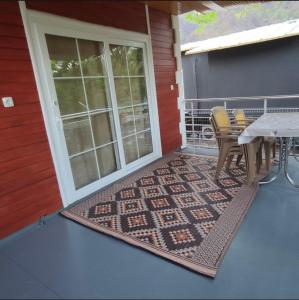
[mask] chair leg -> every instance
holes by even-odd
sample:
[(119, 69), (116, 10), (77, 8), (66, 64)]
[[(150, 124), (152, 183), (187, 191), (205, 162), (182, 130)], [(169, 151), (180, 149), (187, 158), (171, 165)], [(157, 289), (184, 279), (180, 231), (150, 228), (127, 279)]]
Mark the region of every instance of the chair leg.
[(220, 148), (218, 160), (215, 176), (215, 180), (217, 180), (219, 176), (221, 170), (225, 162), (227, 155), (229, 151), (230, 146), (224, 143), (223, 143)]
[(229, 155), (226, 162), (226, 169), (230, 169), (229, 168), (234, 157), (234, 155)]
[(270, 158), (271, 146), (269, 142), (265, 142), (264, 145), (265, 156), (266, 166), (266, 167), (267, 172), (270, 168)]
[(277, 143), (273, 142), (272, 147), (272, 153), (274, 159), (276, 155), (276, 144)]
[(256, 175), (256, 153), (254, 144), (247, 144), (246, 147), (247, 147), (248, 159), (247, 168), (248, 166), (247, 172), (248, 184), (250, 185), (254, 182)]
[(260, 144), (259, 146), (258, 144), (257, 155), (256, 153), (257, 157), (257, 163), (256, 167), (257, 173), (259, 173), (263, 162), (262, 151), (262, 144)]
[(241, 154), (237, 156), (236, 164), (238, 167), (243, 156), (242, 154)]

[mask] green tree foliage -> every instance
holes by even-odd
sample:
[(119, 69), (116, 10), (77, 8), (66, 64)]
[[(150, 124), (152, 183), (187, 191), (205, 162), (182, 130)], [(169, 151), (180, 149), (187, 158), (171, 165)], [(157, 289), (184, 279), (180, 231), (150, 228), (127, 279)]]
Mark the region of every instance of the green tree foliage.
[(203, 40), (232, 33), (251, 29), (263, 26), (280, 23), (285, 21), (299, 18), (299, 1), (266, 1), (268, 2), (263, 2), (233, 6), (217, 12), (211, 11), (204, 13), (199, 13), (194, 11), (180, 16), (181, 43), (185, 43)]
[(242, 19), (247, 17), (252, 13), (259, 13), (259, 11), (263, 10), (263, 7), (261, 3), (254, 3), (250, 5), (246, 5), (239, 10), (235, 12), (234, 16), (238, 19)]
[(218, 15), (216, 11), (210, 11), (206, 13), (203, 14), (196, 11), (192, 11), (190, 12), (185, 14), (185, 19), (189, 22), (198, 25), (198, 27), (195, 31), (198, 33), (199, 33), (203, 32), (207, 25), (213, 23), (215, 23), (217, 20)]

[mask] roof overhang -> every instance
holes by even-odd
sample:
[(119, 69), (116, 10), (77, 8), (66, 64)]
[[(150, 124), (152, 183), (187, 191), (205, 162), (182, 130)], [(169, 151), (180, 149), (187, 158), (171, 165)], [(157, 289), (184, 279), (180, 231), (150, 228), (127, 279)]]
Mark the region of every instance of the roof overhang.
[(229, 6), (245, 4), (248, 4), (256, 2), (267, 2), (265, 1), (142, 1), (150, 7), (166, 12), (173, 15), (177, 15), (185, 13), (190, 11), (195, 10), (199, 12), (204, 12), (208, 10), (221, 10)]
[(197, 54), (217, 50), (236, 47), (246, 45), (259, 43), (299, 35), (299, 19), (297, 19), (275, 24), (269, 25), (227, 35), (208, 39), (206, 40), (190, 43), (185, 44), (181, 46), (181, 51), (186, 53), (184, 55)]

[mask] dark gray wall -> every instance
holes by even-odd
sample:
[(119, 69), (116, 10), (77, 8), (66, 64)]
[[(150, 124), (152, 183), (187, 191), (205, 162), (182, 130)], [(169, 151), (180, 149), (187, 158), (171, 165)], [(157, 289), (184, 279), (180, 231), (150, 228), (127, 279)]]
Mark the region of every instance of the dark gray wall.
[(184, 87), (185, 97), (189, 99), (196, 99), (198, 98), (197, 94), (196, 79), (197, 73), (195, 69), (196, 69), (196, 61), (199, 57), (195, 55), (188, 55), (190, 56), (186, 56), (182, 57), (182, 62), (184, 81)]
[[(299, 37), (293, 37), (273, 41), (221, 50), (213, 51), (207, 53), (191, 55), (186, 56), (182, 55), (185, 91), (186, 98), (205, 98), (255, 96), (270, 95), (276, 95), (299, 94)], [(287, 100), (289, 106), (299, 106), (299, 100)], [(279, 106), (277, 102), (271, 101), (270, 106)], [(286, 102), (282, 104), (285, 106)]]

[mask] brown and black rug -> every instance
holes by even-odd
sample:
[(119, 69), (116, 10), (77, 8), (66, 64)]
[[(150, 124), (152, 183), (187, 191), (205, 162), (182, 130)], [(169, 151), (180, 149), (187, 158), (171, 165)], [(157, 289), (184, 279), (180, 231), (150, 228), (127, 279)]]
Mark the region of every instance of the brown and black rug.
[(230, 169), (222, 172), (217, 184), (213, 181), (217, 160), (213, 157), (201, 156), (189, 154), (173, 153), (148, 166), (123, 180), (96, 194), (63, 212), (63, 215), (86, 226), (117, 238), (180, 264), (202, 274), (215, 277), (220, 263), (238, 228), (250, 206), (257, 190), (257, 185), (248, 186), (243, 184), (245, 180), (245, 172), (242, 166), (238, 167), (233, 164)]

